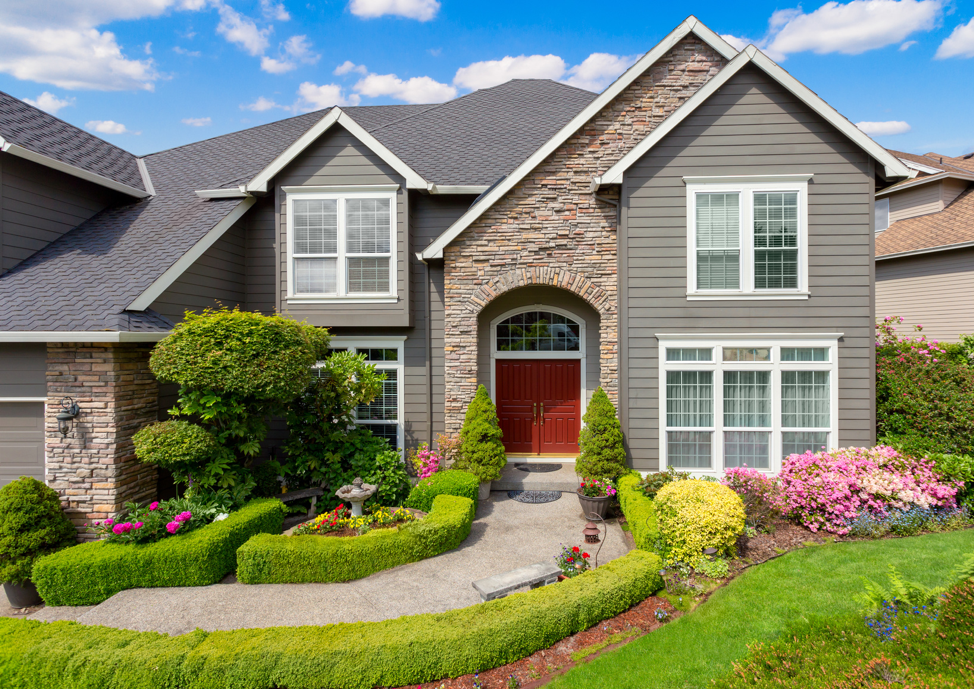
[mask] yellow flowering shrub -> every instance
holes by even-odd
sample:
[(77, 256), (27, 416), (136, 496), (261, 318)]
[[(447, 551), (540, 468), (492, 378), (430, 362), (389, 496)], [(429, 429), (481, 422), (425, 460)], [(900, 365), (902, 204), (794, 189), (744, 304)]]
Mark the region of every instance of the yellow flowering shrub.
[(666, 545), (668, 562), (683, 562), (695, 567), (701, 558), (703, 549), (712, 547), (723, 553), (729, 553), (745, 526), (745, 511), (741, 498), (730, 488), (715, 482), (691, 479), (671, 482), (659, 491), (654, 501), (660, 533)]

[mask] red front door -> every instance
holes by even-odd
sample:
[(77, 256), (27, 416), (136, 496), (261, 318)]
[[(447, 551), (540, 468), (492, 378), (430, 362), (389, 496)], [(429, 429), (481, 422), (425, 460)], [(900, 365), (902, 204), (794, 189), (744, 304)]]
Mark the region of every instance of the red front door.
[(578, 438), (581, 422), (580, 377), (581, 361), (573, 359), (531, 360), (499, 359), (496, 364), (495, 394), (498, 417), (504, 436), (505, 449), (511, 454), (558, 455), (576, 455), (578, 451)]

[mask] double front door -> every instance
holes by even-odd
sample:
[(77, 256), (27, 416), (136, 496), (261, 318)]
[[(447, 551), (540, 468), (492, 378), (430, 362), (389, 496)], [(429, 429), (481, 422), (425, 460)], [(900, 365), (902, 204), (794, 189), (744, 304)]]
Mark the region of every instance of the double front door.
[(578, 440), (581, 423), (581, 401), (580, 397), (581, 359), (497, 359), (495, 374), (495, 400), (506, 452), (512, 454), (575, 456), (578, 452)]

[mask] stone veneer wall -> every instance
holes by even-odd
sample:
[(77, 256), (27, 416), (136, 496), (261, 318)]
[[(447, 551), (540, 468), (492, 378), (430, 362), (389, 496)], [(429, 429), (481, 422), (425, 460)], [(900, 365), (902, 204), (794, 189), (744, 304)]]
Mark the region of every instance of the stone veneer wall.
[[(133, 344), (65, 344), (50, 343), (47, 356), (46, 472), (48, 485), (60, 493), (66, 514), (79, 529), (82, 538), (91, 538), (82, 527), (85, 522), (113, 517), (121, 510), (125, 502), (151, 500), (156, 494), (156, 467), (137, 463), (131, 438), (142, 426), (156, 420), (158, 407), (158, 385), (148, 366), (151, 345)], [(82, 409), (67, 437), (61, 437), (56, 418), (62, 397), (73, 397)]]
[(617, 207), (596, 199), (590, 189), (591, 179), (607, 170), (722, 68), (727, 60), (692, 34), (684, 38), (490, 208), (444, 250), (445, 289), (446, 427), (450, 434), (458, 431), (477, 384), (477, 313), (492, 300), (509, 289), (536, 284), (559, 286), (586, 299), (601, 314), (600, 341), (601, 386), (618, 405), (618, 370)]

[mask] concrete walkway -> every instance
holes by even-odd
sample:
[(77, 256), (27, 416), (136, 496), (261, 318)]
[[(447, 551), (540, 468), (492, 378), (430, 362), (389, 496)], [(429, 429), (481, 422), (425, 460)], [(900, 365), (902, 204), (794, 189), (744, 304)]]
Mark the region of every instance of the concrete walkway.
[[(142, 631), (152, 630), (179, 635), (199, 627), (207, 631), (276, 626), (319, 625), (338, 622), (377, 621), (407, 615), (437, 612), (474, 605), (481, 600), (471, 584), (474, 580), (552, 558), (560, 552), (561, 544), (582, 546), (584, 521), (576, 495), (566, 492), (555, 502), (538, 505), (524, 504), (508, 499), (506, 492), (493, 492), (490, 501), (480, 502), (471, 534), (459, 548), (436, 557), (384, 571), (356, 581), (337, 584), (282, 584), (252, 585), (224, 583), (208, 586), (125, 590), (95, 607), (47, 607), (29, 617), (40, 620), (74, 619), (84, 624), (103, 625)], [(628, 550), (621, 528), (612, 520), (598, 560), (602, 563), (622, 555)], [(597, 546), (585, 547), (594, 557)]]

